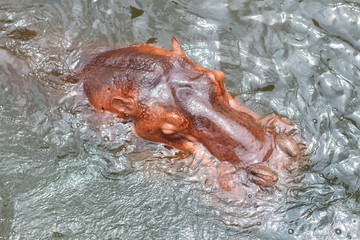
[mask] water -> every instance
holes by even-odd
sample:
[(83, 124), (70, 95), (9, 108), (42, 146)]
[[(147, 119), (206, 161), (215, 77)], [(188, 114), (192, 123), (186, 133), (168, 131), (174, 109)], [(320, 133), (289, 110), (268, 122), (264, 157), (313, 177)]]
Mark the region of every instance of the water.
[[(240, 0), (195, 2), (182, 0), (176, 1), (67, 1), (3, 0), (0, 9), (0, 239), (360, 239), (360, 158), (359, 141), (360, 131), (360, 3), (356, 0), (344, 1), (258, 1)], [(67, 82), (62, 77), (75, 66), (77, 58), (84, 49), (99, 46), (123, 45), (135, 42), (150, 42), (169, 49), (172, 35), (179, 37), (187, 55), (201, 65), (222, 70), (226, 75), (225, 83), (230, 92), (246, 105), (260, 113), (276, 112), (289, 118), (297, 123), (305, 138), (311, 153), (300, 174), (286, 185), (270, 191), (255, 191), (245, 199), (234, 199), (223, 195), (188, 162), (194, 160), (186, 153), (138, 138), (131, 130), (131, 123), (123, 123), (113, 115), (96, 111), (86, 101), (80, 85)]]

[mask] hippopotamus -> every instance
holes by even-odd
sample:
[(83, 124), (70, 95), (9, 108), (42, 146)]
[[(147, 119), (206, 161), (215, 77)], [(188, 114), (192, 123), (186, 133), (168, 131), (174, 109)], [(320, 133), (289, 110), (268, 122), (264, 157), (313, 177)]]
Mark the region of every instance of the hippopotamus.
[(262, 187), (270, 187), (275, 185), (278, 180), (278, 173), (300, 158), (302, 150), (300, 145), (294, 136), (295, 129), (294, 124), (287, 119), (276, 114), (262, 116), (244, 106), (233, 97), (229, 93), (224, 86), (224, 72), (217, 70), (211, 70), (196, 64), (186, 56), (178, 40), (173, 36), (171, 51), (148, 44), (134, 44), (116, 49), (107, 50), (93, 55), (76, 74), (76, 78), (83, 83), (84, 91), (91, 105), (98, 109), (112, 112), (123, 118), (128, 118), (132, 120), (135, 132), (141, 137), (148, 140), (168, 144), (180, 150), (186, 150), (196, 154), (200, 145), (216, 158), (218, 162), (216, 171), (221, 188), (230, 191), (235, 187), (234, 178), (237, 171), (244, 171), (249, 181)]

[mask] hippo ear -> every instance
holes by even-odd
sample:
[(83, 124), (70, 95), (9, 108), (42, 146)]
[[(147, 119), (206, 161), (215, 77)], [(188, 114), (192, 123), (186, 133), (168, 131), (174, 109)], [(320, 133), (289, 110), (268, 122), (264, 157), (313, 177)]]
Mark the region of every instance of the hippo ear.
[(186, 56), (182, 48), (180, 43), (179, 42), (176, 38), (177, 37), (173, 37), (172, 40), (172, 52), (177, 55), (180, 56)]
[(214, 70), (212, 71), (215, 77), (219, 82), (223, 82), (224, 78), (224, 73), (222, 71), (216, 70)]
[(134, 113), (135, 108), (134, 101), (132, 98), (129, 98), (116, 96), (112, 98), (111, 103), (111, 107), (119, 113), (130, 114), (130, 115)]
[(172, 113), (167, 113), (164, 119), (164, 121), (161, 127), (163, 131), (168, 132), (183, 131), (181, 130), (188, 129), (190, 125), (190, 122), (181, 114), (174, 112), (170, 112)]

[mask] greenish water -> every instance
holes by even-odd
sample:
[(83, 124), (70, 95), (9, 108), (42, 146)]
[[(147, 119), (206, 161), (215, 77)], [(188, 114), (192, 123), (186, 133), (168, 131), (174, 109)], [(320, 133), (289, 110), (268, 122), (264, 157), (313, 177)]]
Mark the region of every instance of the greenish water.
[[(358, 1), (252, 1), (248, 0), (200, 1), (88, 1), (84, 0), (68, 1), (3, 0), (0, 9), (0, 239), (283, 239), (360, 239), (360, 92), (360, 5)], [(226, 75), (225, 83), (230, 92), (246, 105), (260, 113), (276, 112), (296, 122), (302, 132), (311, 152), (309, 160), (300, 174), (287, 185), (274, 190), (250, 192), (246, 200), (226, 197), (213, 186), (210, 180), (188, 162), (195, 161), (191, 155), (166, 146), (142, 140), (131, 131), (131, 123), (123, 123), (113, 115), (96, 111), (89, 105), (82, 92), (81, 84), (67, 83), (62, 76), (72, 70), (83, 50), (93, 47), (121, 45), (137, 42), (150, 42), (169, 49), (172, 36), (177, 36), (188, 56), (201, 65), (222, 70)]]

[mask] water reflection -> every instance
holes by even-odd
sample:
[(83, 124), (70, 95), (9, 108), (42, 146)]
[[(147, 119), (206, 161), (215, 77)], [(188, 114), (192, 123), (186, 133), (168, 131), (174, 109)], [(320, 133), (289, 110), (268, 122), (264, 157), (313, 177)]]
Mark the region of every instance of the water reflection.
[[(58, 1), (5, 1), (0, 8), (0, 151), (1, 155), (0, 186), (0, 237), (6, 239), (91, 238), (208, 239), (287, 239), (360, 239), (359, 194), (360, 105), (359, 101), (360, 43), (360, 7), (355, 1), (339, 1), (335, 4), (322, 1), (210, 1), (199, 3), (184, 1)], [(269, 190), (249, 192), (244, 198), (234, 199), (223, 195), (211, 187), (211, 182), (197, 173), (196, 160), (182, 152), (140, 139), (131, 132), (131, 123), (123, 123), (110, 114), (95, 112), (88, 104), (83, 95), (81, 85), (68, 83), (62, 76), (72, 70), (83, 49), (99, 46), (121, 45), (136, 42), (153, 42), (169, 49), (172, 34), (181, 39), (187, 55), (206, 67), (220, 69), (226, 73), (226, 85), (243, 103), (261, 113), (276, 112), (297, 122), (311, 150), (311, 156), (301, 172), (290, 179), (288, 185)]]

